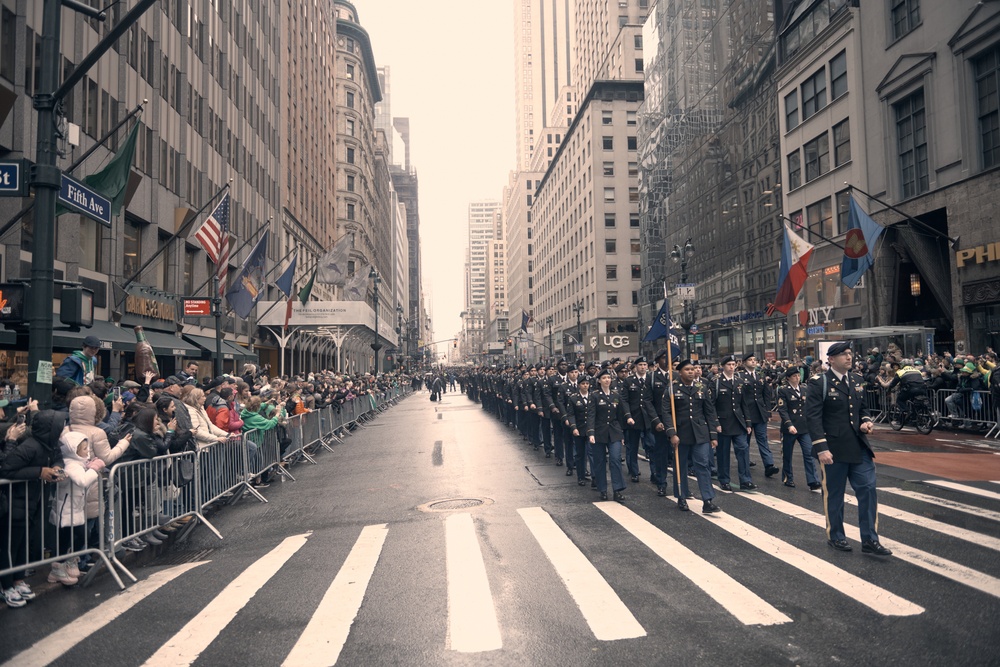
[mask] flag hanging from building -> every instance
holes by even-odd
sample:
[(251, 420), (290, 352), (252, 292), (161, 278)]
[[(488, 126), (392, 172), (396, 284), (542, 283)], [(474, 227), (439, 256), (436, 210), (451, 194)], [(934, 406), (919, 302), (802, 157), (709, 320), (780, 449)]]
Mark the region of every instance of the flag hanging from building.
[[(135, 151), (137, 135), (140, 124), (137, 120), (132, 127), (118, 151), (103, 170), (85, 177), (81, 180), (98, 193), (110, 200), (112, 205), (112, 216), (118, 216), (124, 203)], [(56, 214), (57, 216), (71, 211), (61, 206), (57, 206)]]
[(779, 265), (778, 286), (774, 302), (768, 306), (771, 311), (777, 310), (787, 315), (793, 306), (808, 276), (807, 271), (808, 262), (815, 248), (792, 231), (789, 225), (785, 222), (782, 251)]
[(317, 265), (316, 282), (341, 286), (345, 284), (347, 277), (347, 265), (352, 243), (347, 237), (343, 237), (334, 244), (333, 248), (320, 259)]
[(314, 270), (308, 282), (298, 293), (298, 297), (303, 306), (305, 306), (309, 300), (317, 274), (317, 270)]
[(526, 311), (522, 310), (522, 320), (520, 329), (527, 334), (528, 326), (532, 319)]
[(358, 301), (365, 300), (367, 293), (371, 264), (366, 264), (357, 270), (345, 283), (343, 295), (345, 300), (352, 301)]
[(263, 234), (248, 256), (235, 280), (232, 287), (225, 296), (233, 310), (240, 318), (246, 319), (263, 294), (264, 290), (264, 277), (267, 273), (267, 246), (269, 235), (269, 230), (265, 230)]
[(294, 275), (297, 263), (297, 251), (287, 268), (275, 282), (275, 286), (287, 297), (291, 299), (293, 287)]
[(215, 208), (210, 216), (203, 222), (194, 235), (214, 264), (218, 265), (224, 254), (228, 264), (228, 243), (223, 242), (229, 240), (230, 198), (228, 192)]
[(849, 204), (848, 229), (845, 237), (844, 248), (844, 255), (841, 268), (841, 281), (849, 287), (855, 288), (863, 275), (874, 263), (874, 247), (885, 228), (872, 219), (857, 203), (852, 194)]

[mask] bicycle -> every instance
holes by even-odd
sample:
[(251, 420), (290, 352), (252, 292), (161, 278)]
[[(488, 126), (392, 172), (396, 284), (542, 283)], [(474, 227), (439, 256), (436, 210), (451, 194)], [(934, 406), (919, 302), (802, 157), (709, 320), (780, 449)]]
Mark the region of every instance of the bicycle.
[(929, 406), (929, 402), (926, 396), (906, 401), (906, 411), (902, 410), (897, 403), (891, 405), (888, 411), (888, 420), (891, 427), (894, 431), (900, 431), (908, 422), (912, 422), (919, 434), (928, 435), (934, 428), (936, 420)]

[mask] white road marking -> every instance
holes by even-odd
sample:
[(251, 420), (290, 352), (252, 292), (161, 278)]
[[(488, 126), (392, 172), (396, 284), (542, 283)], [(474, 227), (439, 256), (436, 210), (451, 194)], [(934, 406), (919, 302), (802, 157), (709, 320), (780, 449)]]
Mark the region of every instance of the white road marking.
[(200, 561), (182, 565), (157, 572), (104, 602), (96, 608), (77, 618), (70, 623), (37, 642), (29, 648), (10, 659), (9, 664), (27, 667), (42, 667), (55, 661), (81, 642), (106, 626), (166, 584), (188, 571), (210, 561)]
[(908, 616), (922, 613), (924, 608), (860, 578), (826, 561), (804, 551), (728, 514), (714, 514), (710, 516), (698, 513), (698, 515), (751, 545), (831, 587), (841, 593), (881, 614), (888, 616)]
[(471, 515), (467, 513), (449, 515), (445, 520), (446, 554), (446, 564), (448, 588), (448, 645), (451, 650), (466, 653), (475, 653), (502, 649), (502, 640), (484, 562)]
[[(982, 546), (995, 551), (1000, 551), (1000, 538), (987, 535), (952, 525), (892, 507), (879, 502), (878, 511), (880, 516), (885, 516), (912, 524), (930, 530)], [(853, 496), (845, 494), (845, 503), (856, 506), (858, 500)]]
[(948, 489), (955, 490), (996, 500), (1000, 500), (1000, 493), (961, 484), (945, 480), (921, 480), (926, 484)]
[(1000, 512), (990, 510), (926, 494), (893, 487), (880, 487), (877, 493), (890, 493), (951, 509), (991, 520), (1000, 522)]
[(608, 641), (646, 636), (646, 632), (600, 573), (546, 512), (540, 507), (518, 509), (518, 512), (552, 564), (598, 640)]
[(249, 601), (306, 542), (311, 533), (287, 537), (269, 553), (251, 565), (225, 588), (201, 611), (144, 663), (147, 667), (175, 667), (192, 664)]
[(774, 625), (788, 623), (793, 620), (782, 613), (749, 589), (708, 561), (702, 558), (654, 525), (620, 504), (614, 503), (595, 503), (596, 506), (707, 594), (745, 625)]
[[(893, 551), (892, 558), (897, 558), (944, 577), (976, 589), (995, 597), (1000, 597), (1000, 580), (952, 561), (886, 538), (879, 535), (880, 542)], [(790, 516), (800, 519), (825, 530), (827, 521), (823, 515), (776, 498), (759, 494), (748, 494), (744, 497), (769, 507)], [(855, 541), (860, 541), (860, 529), (845, 522), (844, 526), (846, 535)]]
[(336, 664), (364, 598), (369, 583), (381, 553), (388, 531), (385, 523), (365, 527), (312, 616), (309, 622), (283, 663), (283, 667), (318, 667)]

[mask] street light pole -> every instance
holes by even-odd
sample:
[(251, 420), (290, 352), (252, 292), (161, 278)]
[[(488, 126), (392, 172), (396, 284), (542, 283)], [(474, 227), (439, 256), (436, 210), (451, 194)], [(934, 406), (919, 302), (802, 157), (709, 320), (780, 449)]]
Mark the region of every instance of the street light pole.
[(577, 344), (583, 346), (582, 328), (581, 321), (581, 315), (584, 309), (583, 300), (581, 299), (573, 304), (572, 308), (576, 316), (577, 324)]
[(377, 377), (379, 373), (379, 352), (382, 346), (379, 340), (378, 324), (379, 322), (379, 303), (378, 288), (381, 281), (380, 277), (373, 266), (370, 270), (369, 276), (373, 279), (374, 302), (375, 318), (375, 324), (374, 341), (370, 346), (374, 353), (374, 362), (375, 376)]
[[(671, 258), (675, 263), (680, 262), (681, 268), (681, 284), (686, 285), (688, 278), (688, 263), (690, 259), (695, 253), (695, 249), (690, 238), (688, 238), (683, 248), (675, 244), (670, 254)], [(693, 301), (685, 297), (683, 301), (682, 326), (684, 330), (685, 349), (687, 356), (690, 356), (690, 346), (689, 342), (690, 328), (695, 324), (696, 316), (696, 305)]]
[(548, 327), (548, 333), (549, 343), (548, 347), (550, 362), (554, 356), (553, 350), (552, 331), (552, 324), (553, 320), (552, 316), (547, 316), (545, 321)]

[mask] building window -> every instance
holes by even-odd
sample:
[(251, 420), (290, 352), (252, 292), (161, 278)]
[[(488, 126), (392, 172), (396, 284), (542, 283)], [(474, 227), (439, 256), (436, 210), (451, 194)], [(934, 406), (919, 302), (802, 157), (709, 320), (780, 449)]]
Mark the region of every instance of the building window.
[(130, 276), (135, 275), (142, 263), (141, 248), (141, 230), (138, 223), (130, 219), (126, 218), (124, 226), (123, 243), (123, 275)]
[(637, 33), (634, 37), (634, 48), (639, 49), (643, 49), (642, 35)]
[(911, 31), (920, 24), (919, 0), (890, 0), (891, 4), (891, 22), (893, 30), (893, 40), (897, 40)]
[(350, 91), (346, 92), (346, 105), (348, 108), (355, 109), (355, 93)]
[(616, 225), (616, 218), (615, 214), (605, 214), (605, 228), (614, 228)]
[(630, 249), (632, 254), (641, 254), (641, 245), (639, 239), (630, 239)]
[(617, 291), (608, 291), (606, 294), (606, 298), (607, 306), (612, 307), (618, 307), (618, 295)]
[(636, 73), (641, 73), (644, 71), (643, 68), (643, 59), (641, 58), (636, 58), (635, 61), (635, 69)]
[(627, 125), (632, 126), (637, 126), (637, 111), (626, 111), (626, 117)]
[(346, 66), (346, 78), (349, 80), (354, 80), (355, 76), (355, 65), (348, 63)]
[(355, 186), (356, 176), (349, 174), (346, 181), (347, 185), (347, 191), (351, 192), (355, 192)]
[(197, 251), (185, 245), (184, 283), (184, 294), (190, 295), (194, 293), (194, 264)]
[(825, 132), (820, 136), (804, 145), (805, 171), (805, 181), (808, 182), (828, 172), (829, 170), (829, 143), (828, 134)]
[(602, 145), (604, 150), (613, 150), (614, 146), (613, 137), (609, 136), (604, 136), (602, 139)]
[(604, 189), (604, 202), (615, 202), (615, 190), (612, 186)]
[(641, 266), (634, 263), (631, 267), (631, 279), (636, 280), (641, 279)]
[(347, 163), (351, 164), (355, 164), (355, 149), (348, 147), (347, 150)]
[(637, 150), (637, 136), (628, 136), (627, 139), (627, 149), (631, 151)]
[(802, 116), (804, 120), (810, 117), (826, 105), (826, 74), (825, 68), (820, 70), (809, 79), (802, 84)]
[(786, 132), (796, 127), (799, 123), (798, 94), (798, 91), (793, 91), (785, 97)]
[(793, 190), (797, 188), (801, 185), (801, 167), (800, 154), (798, 150), (797, 150), (787, 156), (789, 189)]
[(355, 121), (348, 119), (346, 123), (347, 134), (352, 137), (356, 136), (355, 135)]
[(830, 61), (831, 99), (835, 100), (847, 92), (848, 86), (846, 60), (846, 51), (843, 51)]
[(605, 239), (605, 253), (612, 254), (616, 253), (616, 239)]
[(830, 198), (827, 197), (809, 206), (806, 209), (808, 229), (824, 237), (829, 238), (834, 235)]
[(611, 125), (613, 117), (611, 110), (602, 110), (602, 125)]
[(1000, 47), (995, 47), (985, 54), (976, 59), (974, 63), (978, 101), (978, 115), (983, 167), (987, 169), (1000, 164), (1000, 104), (998, 104), (998, 92), (1000, 92)]
[(347, 219), (352, 221), (356, 219), (356, 205), (353, 203), (348, 203), (346, 210), (347, 211), (346, 215)]
[(630, 228), (640, 228), (640, 219), (638, 213), (630, 213)]
[(606, 265), (606, 280), (617, 280), (617, 265)]
[(0, 75), (13, 83), (15, 76), (16, 48), (16, 15), (4, 5), (1, 12), (3, 16), (0, 20)]
[(901, 185), (904, 199), (923, 193), (929, 189), (927, 142), (925, 120), (924, 93), (920, 90), (894, 105), (897, 136), (897, 151), (899, 164)]
[(629, 202), (635, 203), (639, 201), (639, 196), (638, 187), (629, 187)]
[(604, 176), (611, 177), (609, 176), (614, 176), (614, 161), (604, 161), (603, 164), (603, 172)]
[(629, 177), (637, 178), (639, 174), (638, 166), (638, 162), (628, 162), (628, 173)]
[(850, 190), (845, 190), (836, 194), (837, 212), (837, 226), (836, 233), (839, 234), (845, 233), (848, 228), (849, 203), (850, 199)]
[(834, 149), (834, 162), (837, 167), (851, 160), (850, 132), (849, 125), (849, 120), (846, 119), (833, 127)]

